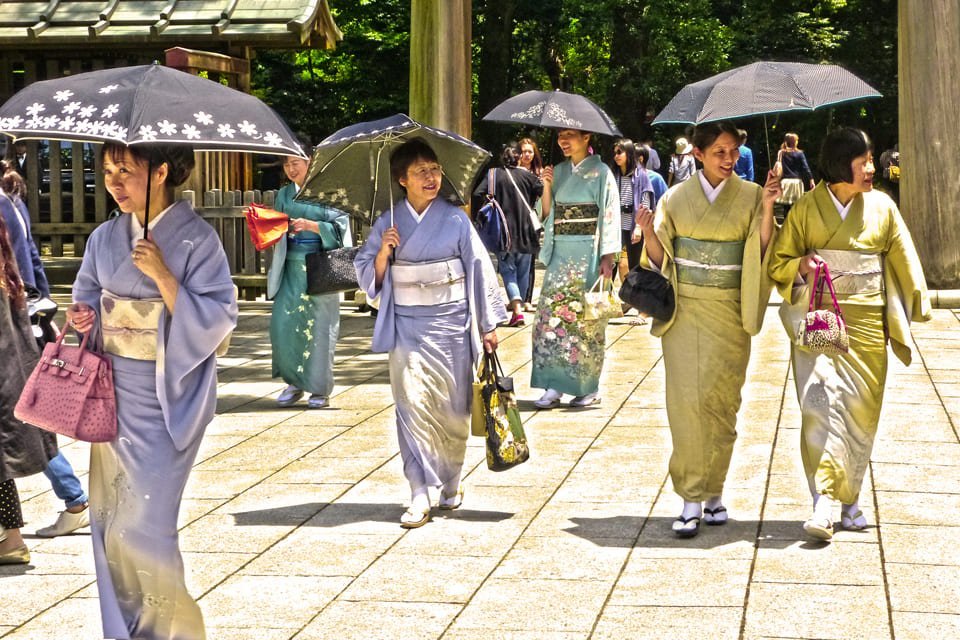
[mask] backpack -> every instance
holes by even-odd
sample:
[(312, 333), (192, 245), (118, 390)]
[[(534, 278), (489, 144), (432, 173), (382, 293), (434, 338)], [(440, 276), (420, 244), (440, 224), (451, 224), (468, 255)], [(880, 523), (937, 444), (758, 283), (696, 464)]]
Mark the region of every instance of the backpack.
[(489, 169), (487, 178), (488, 186), (485, 196), (487, 201), (477, 212), (474, 218), (473, 223), (485, 247), (491, 252), (498, 252), (509, 251), (512, 243), (504, 212), (494, 196), (495, 186), (496, 169)]

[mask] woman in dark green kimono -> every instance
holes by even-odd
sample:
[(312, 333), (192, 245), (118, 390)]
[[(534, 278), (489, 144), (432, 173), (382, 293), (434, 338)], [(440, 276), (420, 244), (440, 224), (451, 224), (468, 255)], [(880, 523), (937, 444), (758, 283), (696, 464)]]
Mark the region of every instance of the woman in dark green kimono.
[(269, 334), (273, 348), (272, 369), (274, 377), (281, 377), (288, 385), (276, 400), (280, 406), (291, 406), (307, 392), (311, 393), (307, 407), (314, 409), (326, 407), (333, 387), (333, 371), (334, 353), (339, 331), (339, 294), (307, 295), (305, 255), (325, 249), (351, 245), (348, 216), (344, 213), (321, 205), (293, 201), (306, 177), (308, 162), (300, 157), (288, 156), (282, 166), (291, 183), (280, 189), (275, 204), (277, 210), (288, 214), (290, 218), (290, 233), (275, 246), (272, 264), (268, 277), (268, 297), (274, 300)]

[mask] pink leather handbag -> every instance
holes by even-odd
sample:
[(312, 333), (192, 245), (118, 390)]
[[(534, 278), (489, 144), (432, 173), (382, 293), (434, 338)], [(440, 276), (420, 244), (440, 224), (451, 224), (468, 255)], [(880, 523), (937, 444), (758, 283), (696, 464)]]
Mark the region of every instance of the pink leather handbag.
[(84, 335), (79, 346), (62, 344), (66, 332), (61, 332), (56, 341), (45, 345), (41, 358), (28, 379), (14, 410), (14, 415), (23, 422), (75, 439), (93, 443), (113, 440), (117, 434), (117, 413), (111, 362), (108, 357), (86, 350), (88, 335)]

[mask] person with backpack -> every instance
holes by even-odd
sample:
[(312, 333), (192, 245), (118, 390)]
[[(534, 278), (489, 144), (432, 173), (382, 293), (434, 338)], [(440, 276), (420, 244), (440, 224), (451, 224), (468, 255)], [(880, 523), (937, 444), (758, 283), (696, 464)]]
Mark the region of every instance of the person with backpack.
[(497, 267), (507, 293), (512, 314), (506, 326), (515, 327), (524, 325), (523, 304), (524, 295), (528, 289), (533, 257), (539, 247), (538, 234), (540, 219), (533, 206), (543, 193), (543, 185), (533, 172), (523, 170), (517, 167), (520, 159), (519, 144), (504, 146), (501, 156), (502, 168), (489, 170), (474, 192), (476, 198), (492, 197), (502, 211), (510, 246), (502, 246), (496, 251)]

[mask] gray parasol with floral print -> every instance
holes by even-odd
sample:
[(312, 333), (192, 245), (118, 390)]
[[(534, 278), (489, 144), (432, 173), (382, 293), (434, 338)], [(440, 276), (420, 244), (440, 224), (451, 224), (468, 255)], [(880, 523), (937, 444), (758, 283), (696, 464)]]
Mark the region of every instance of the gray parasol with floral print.
[(129, 146), (143, 144), (183, 144), (199, 151), (234, 151), (306, 157), (285, 123), (271, 108), (257, 98), (213, 81), (164, 66), (156, 64), (99, 70), (30, 84), (7, 101), (0, 109), (0, 132), (17, 140), (44, 139), (80, 142), (113, 142)]
[(539, 91), (533, 90), (512, 97), (502, 102), (483, 117), (485, 121), (509, 123), (560, 129), (571, 129), (616, 136), (622, 135), (616, 125), (603, 109), (587, 98), (580, 95), (558, 91)]

